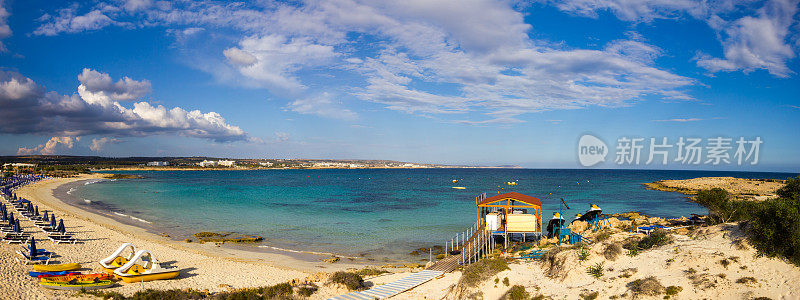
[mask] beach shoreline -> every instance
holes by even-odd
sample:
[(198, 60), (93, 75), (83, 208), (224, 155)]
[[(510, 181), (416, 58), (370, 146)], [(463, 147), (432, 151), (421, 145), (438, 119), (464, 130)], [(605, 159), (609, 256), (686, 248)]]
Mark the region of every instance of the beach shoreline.
[[(344, 260), (335, 264), (302, 260), (287, 253), (254, 252), (234, 247), (220, 247), (212, 243), (187, 243), (160, 236), (141, 227), (122, 223), (113, 218), (66, 203), (54, 195), (53, 191), (66, 184), (89, 180), (102, 179), (101, 175), (93, 174), (70, 178), (54, 178), (27, 185), (15, 191), (18, 196), (29, 199), (42, 210), (51, 210), (57, 218), (63, 218), (68, 230), (75, 233), (80, 242), (76, 244), (56, 244), (49, 242), (43, 232), (34, 228), (29, 221), (23, 221), (22, 227), (24, 231), (33, 233), (40, 247), (56, 253), (51, 263), (62, 263), (77, 262), (83, 264), (84, 271), (95, 272), (100, 270), (97, 261), (107, 256), (123, 243), (132, 242), (140, 249), (149, 249), (161, 262), (168, 262), (182, 270), (178, 279), (173, 280), (146, 282), (142, 286), (122, 285), (112, 289), (124, 293), (132, 293), (145, 287), (154, 289), (191, 288), (199, 290), (222, 291), (231, 288), (255, 287), (302, 279), (316, 272), (327, 272), (364, 267)], [(0, 250), (0, 265), (4, 265), (0, 273), (5, 274), (13, 283), (0, 288), (0, 294), (29, 298), (54, 298), (73, 295), (67, 292), (54, 292), (39, 288), (37, 282), (26, 275), (31, 267), (15, 262), (15, 245), (4, 245)]]
[[(70, 194), (81, 186), (96, 183), (102, 180), (109, 180), (104, 178), (88, 178), (65, 183), (54, 188), (53, 193), (55, 198), (66, 204), (96, 215), (101, 215), (118, 223), (139, 228), (154, 236), (167, 239), (176, 244), (192, 248), (192, 244), (201, 245), (194, 236), (199, 230), (190, 231), (185, 228), (172, 228), (159, 223), (144, 219), (140, 215), (134, 216), (135, 212), (128, 212), (105, 203), (101, 200), (86, 200)], [(279, 262), (294, 265), (299, 261), (307, 263), (318, 263), (324, 259), (334, 256), (346, 259), (354, 265), (367, 265), (368, 261), (359, 262), (357, 257), (345, 255), (338, 253), (310, 251), (302, 249), (290, 249), (281, 245), (260, 242), (250, 243), (234, 243), (230, 242), (220, 245), (224, 248), (246, 251), (253, 254), (264, 253), (269, 253), (287, 256), (292, 259), (286, 260), (279, 260)], [(185, 239), (192, 239), (191, 243)]]

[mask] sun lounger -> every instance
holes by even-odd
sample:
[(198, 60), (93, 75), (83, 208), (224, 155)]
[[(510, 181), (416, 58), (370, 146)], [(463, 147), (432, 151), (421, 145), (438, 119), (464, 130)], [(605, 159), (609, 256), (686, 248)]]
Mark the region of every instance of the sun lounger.
[(649, 225), (651, 226), (646, 226), (638, 227), (636, 231), (639, 232), (646, 234), (649, 234), (658, 229), (667, 230), (671, 230), (675, 228), (671, 227), (668, 227), (660, 225)]
[(17, 251), (18, 254), (24, 258), (21, 259), (17, 258), (17, 261), (22, 261), (26, 264), (39, 263), (49, 264), (50, 256), (51, 255), (39, 255), (32, 257), (31, 257), (27, 254), (21, 251)]
[(48, 239), (57, 244), (66, 243), (70, 244), (74, 244), (78, 241), (70, 235), (48, 235)]
[(10, 244), (15, 243), (19, 243), (21, 244), (26, 242), (30, 237), (30, 235), (24, 234), (22, 235), (6, 235), (3, 239), (3, 241), (5, 241)]
[(520, 258), (521, 259), (540, 259), (542, 256), (546, 251), (547, 250), (543, 250), (539, 249), (541, 250), (536, 250), (526, 254), (521, 255)]

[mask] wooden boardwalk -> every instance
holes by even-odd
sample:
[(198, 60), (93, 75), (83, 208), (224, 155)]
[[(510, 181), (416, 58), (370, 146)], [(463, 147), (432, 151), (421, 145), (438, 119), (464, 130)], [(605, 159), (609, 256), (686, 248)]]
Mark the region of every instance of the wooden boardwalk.
[(383, 299), (391, 297), (403, 292), (411, 289), (444, 274), (444, 272), (428, 270), (424, 270), (394, 282), (377, 286), (365, 291), (358, 292), (354, 292), (330, 298), (327, 300), (352, 300), (357, 299), (362, 300)]
[(438, 261), (426, 270), (440, 271), (446, 273), (451, 272), (463, 264), (467, 264), (471, 261), (475, 261), (483, 255), (487, 255), (487, 244), (491, 239), (491, 235), (484, 231), (485, 227), (482, 223), (481, 225), (464, 244), (455, 249), (460, 251), (464, 254), (450, 255)]

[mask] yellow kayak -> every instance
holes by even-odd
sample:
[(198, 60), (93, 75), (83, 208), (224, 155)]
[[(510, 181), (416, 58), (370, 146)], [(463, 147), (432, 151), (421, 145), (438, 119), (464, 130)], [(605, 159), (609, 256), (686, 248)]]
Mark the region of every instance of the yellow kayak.
[(33, 265), (33, 269), (37, 272), (47, 272), (68, 271), (72, 271), (77, 270), (81, 268), (81, 265), (77, 263), (70, 263), (66, 264), (46, 265)]
[(101, 281), (85, 282), (77, 282), (73, 283), (65, 282), (57, 282), (45, 281), (38, 283), (43, 287), (51, 289), (66, 290), (86, 290), (101, 289), (110, 287), (114, 285), (114, 281), (108, 280), (99, 280)]
[(116, 279), (120, 279), (126, 283), (147, 282), (147, 281), (160, 280), (171, 279), (175, 278), (179, 275), (179, 271), (172, 271), (168, 272), (158, 273), (153, 274), (131, 275), (126, 276), (122, 276), (115, 274)]

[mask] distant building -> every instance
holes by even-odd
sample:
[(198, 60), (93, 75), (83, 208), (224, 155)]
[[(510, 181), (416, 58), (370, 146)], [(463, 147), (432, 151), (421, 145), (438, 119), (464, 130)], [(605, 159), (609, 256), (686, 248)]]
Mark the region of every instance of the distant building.
[(218, 165), (227, 167), (231, 167), (235, 166), (235, 163), (237, 162), (230, 160), (221, 160), (217, 161), (217, 163)]
[(15, 167), (17, 168), (30, 167), (34, 167), (38, 166), (36, 164), (26, 163), (7, 163), (3, 165), (4, 167), (9, 166)]
[(231, 160), (225, 160), (211, 161), (205, 160), (202, 162), (198, 163), (199, 166), (204, 167), (224, 166), (225, 167), (234, 167), (236, 162)]
[(163, 161), (151, 161), (153, 162), (149, 162), (145, 165), (153, 167), (165, 166), (169, 166), (169, 162)]
[(271, 162), (261, 162), (260, 165), (264, 167), (269, 167), (273, 166), (273, 163)]
[(215, 161), (211, 161), (205, 160), (197, 164), (201, 167), (212, 167), (217, 165), (217, 162)]

